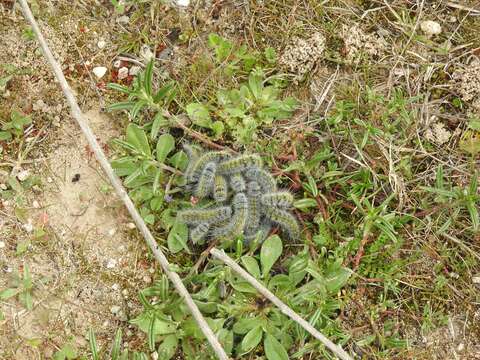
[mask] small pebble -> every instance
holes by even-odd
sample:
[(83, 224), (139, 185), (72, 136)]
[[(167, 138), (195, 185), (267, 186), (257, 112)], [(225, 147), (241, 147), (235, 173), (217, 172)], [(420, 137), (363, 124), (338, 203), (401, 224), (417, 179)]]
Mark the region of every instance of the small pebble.
[(190, 2), (190, 0), (176, 0), (177, 5), (180, 6), (185, 7), (189, 6)]
[(462, 352), (465, 348), (465, 347), (464, 343), (460, 343), (457, 347), (457, 352)]
[(145, 44), (144, 44), (140, 50), (140, 57), (146, 61), (146, 62), (150, 62), (154, 57), (154, 55), (149, 46)]
[(23, 224), (23, 227), (26, 232), (31, 233), (33, 230), (33, 226), (30, 219), (29, 220), (26, 224)]
[(17, 177), (19, 181), (23, 181), (27, 179), (29, 175), (29, 171), (27, 170), (24, 170), (20, 171), (17, 175)]
[(114, 67), (116, 68), (120, 68), (121, 64), (121, 60), (116, 60), (113, 64)]
[(1, 241), (0, 242), (0, 249), (2, 249), (6, 247), (6, 246), (5, 242)]
[(108, 231), (108, 235), (111, 236), (115, 235), (116, 231), (116, 230), (117, 229), (113, 228)]
[(148, 277), (147, 275), (143, 277), (143, 281), (148, 284), (151, 283), (151, 279), (149, 275)]
[(129, 290), (125, 289), (123, 290), (122, 291), (122, 295), (126, 297), (128, 296), (128, 291)]
[(118, 291), (120, 289), (120, 285), (116, 283), (112, 285), (112, 289), (116, 291)]
[(0, 185), (0, 189), (3, 190), (7, 190), (7, 188), (6, 184), (2, 183)]
[(102, 66), (98, 67), (94, 67), (92, 71), (97, 78), (100, 79), (106, 74), (107, 70), (107, 68)]
[(479, 275), (472, 277), (472, 282), (475, 284), (480, 284), (480, 273)]
[(134, 223), (130, 222), (126, 224), (127, 228), (132, 230), (136, 228), (136, 225)]
[(159, 358), (159, 356), (157, 352), (153, 352), (152, 354), (151, 352), (151, 359), (154, 360), (158, 360)]
[(100, 49), (102, 49), (106, 46), (106, 42), (102, 39), (103, 40), (99, 40), (97, 43), (97, 47)]
[(440, 34), (442, 31), (441, 25), (438, 22), (430, 20), (425, 20), (427, 21), (423, 21), (420, 25), (421, 30), (428, 36), (432, 36)]
[(115, 259), (109, 259), (106, 265), (107, 268), (109, 269), (113, 269), (116, 265), (117, 263)]
[(132, 66), (129, 70), (129, 75), (134, 76), (135, 76), (141, 71), (141, 67), (136, 65)]
[(32, 203), (33, 208), (37, 208), (36, 209), (40, 208), (40, 205), (38, 201), (34, 200)]
[(121, 308), (120, 306), (116, 305), (114, 307), (113, 305), (110, 309), (111, 313), (114, 314), (118, 314), (120, 312)]
[(47, 183), (52, 183), (53, 181), (54, 180), (50, 177), (47, 177)]
[(129, 18), (127, 15), (124, 15), (119, 17), (115, 20), (119, 23), (122, 24), (128, 24), (130, 19)]
[(120, 80), (125, 79), (128, 75), (129, 70), (128, 69), (127, 67), (123, 67), (118, 70), (118, 79)]

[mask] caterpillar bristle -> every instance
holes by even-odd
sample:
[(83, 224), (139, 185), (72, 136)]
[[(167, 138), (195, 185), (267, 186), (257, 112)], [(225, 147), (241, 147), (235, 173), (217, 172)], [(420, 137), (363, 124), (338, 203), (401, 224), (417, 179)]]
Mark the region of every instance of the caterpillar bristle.
[(261, 157), (255, 154), (245, 154), (225, 161), (220, 164), (218, 169), (219, 173), (224, 174), (232, 174), (241, 172), (253, 167), (262, 167), (262, 161)]
[(188, 225), (198, 225), (202, 223), (213, 223), (222, 221), (227, 219), (231, 217), (232, 211), (230, 206), (223, 206), (219, 207), (202, 209), (190, 209), (179, 211), (177, 214), (177, 219), (182, 222)]
[(216, 202), (222, 202), (226, 201), (228, 193), (228, 188), (227, 181), (224, 176), (220, 175), (216, 175), (214, 181), (214, 190), (213, 197)]
[(260, 168), (253, 167), (245, 171), (245, 175), (247, 179), (256, 181), (259, 185), (264, 193), (270, 193), (276, 191), (277, 187), (276, 182), (272, 175), (266, 171)]
[(208, 162), (202, 171), (195, 189), (195, 196), (201, 199), (207, 197), (212, 191), (214, 186), (214, 182), (217, 166), (214, 162)]
[(244, 192), (246, 189), (246, 185), (245, 180), (241, 174), (233, 174), (230, 178), (230, 186), (233, 192), (237, 193), (242, 192)]
[(201, 223), (193, 229), (190, 233), (190, 239), (194, 245), (195, 244), (201, 243), (201, 241), (205, 238), (208, 233), (210, 226), (210, 224), (206, 223)]
[(261, 197), (261, 201), (262, 205), (271, 207), (275, 207), (288, 208), (292, 206), (293, 202), (293, 196), (290, 192), (286, 191), (278, 191), (280, 192), (267, 193), (262, 195)]
[(300, 231), (298, 223), (294, 216), (292, 214), (285, 210), (274, 207), (267, 207), (265, 211), (265, 216), (270, 220), (277, 225), (279, 225), (291, 240), (297, 240), (300, 236)]

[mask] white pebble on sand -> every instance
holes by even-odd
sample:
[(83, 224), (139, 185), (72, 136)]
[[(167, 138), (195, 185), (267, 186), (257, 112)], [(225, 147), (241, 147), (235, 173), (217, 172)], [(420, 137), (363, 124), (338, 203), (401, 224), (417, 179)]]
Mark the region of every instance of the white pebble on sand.
[(430, 20), (425, 20), (427, 21), (423, 21), (420, 25), (421, 30), (428, 36), (432, 36), (440, 34), (442, 31), (441, 25), (437, 22)]
[(102, 66), (98, 67), (94, 67), (92, 71), (97, 78), (100, 79), (106, 74), (107, 70), (107, 68)]

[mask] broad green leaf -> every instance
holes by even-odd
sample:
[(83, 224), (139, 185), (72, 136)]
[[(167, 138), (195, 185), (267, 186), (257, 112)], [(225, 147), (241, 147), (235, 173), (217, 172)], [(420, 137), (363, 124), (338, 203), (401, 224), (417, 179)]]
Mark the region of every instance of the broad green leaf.
[(344, 268), (340, 268), (329, 273), (325, 277), (325, 285), (328, 291), (333, 294), (337, 292), (346, 284), (348, 280), (352, 273), (351, 269)]
[(182, 171), (185, 170), (188, 164), (188, 157), (183, 150), (180, 150), (180, 151), (176, 153), (169, 159), (169, 163), (176, 168)]
[[(156, 317), (155, 319), (152, 331), (153, 331), (154, 335), (165, 335), (174, 333), (176, 331), (176, 327), (174, 323), (169, 321), (162, 320)], [(135, 325), (139, 327), (142, 331), (148, 334), (151, 324), (152, 315), (144, 312), (144, 313), (140, 314), (137, 318), (130, 320), (130, 323)]]
[(260, 256), (260, 260), (262, 268), (262, 276), (265, 277), (270, 271), (273, 265), (278, 259), (282, 253), (283, 249), (282, 241), (278, 235), (273, 235), (266, 239), (262, 246)]
[(258, 279), (260, 278), (260, 269), (256, 259), (254, 257), (250, 256), (242, 256), (241, 261), (244, 266), (250, 274), (254, 277)]
[(108, 106), (107, 107), (107, 111), (112, 111), (127, 110), (131, 110), (134, 106), (137, 103), (134, 101), (128, 101), (124, 102), (120, 102), (112, 104)]
[(0, 131), (0, 141), (10, 141), (12, 138), (12, 134), (10, 132), (6, 131)]
[(174, 83), (173, 81), (168, 83), (158, 90), (153, 99), (155, 103), (157, 103), (161, 100), (168, 96), (168, 95), (172, 93), (172, 94), (175, 92), (172, 92), (173, 88), (174, 88), (175, 82)]
[(208, 110), (206, 106), (200, 103), (191, 103), (187, 105), (186, 110), (187, 114), (191, 120), (195, 125), (207, 128), (211, 128), (212, 124), (211, 118)]
[(151, 157), (151, 151), (145, 131), (135, 124), (131, 124), (128, 125), (126, 133), (126, 138), (127, 142), (131, 145), (140, 153), (146, 156)]
[(174, 137), (170, 134), (166, 133), (168, 134), (162, 134), (159, 139), (157, 143), (156, 149), (156, 153), (157, 161), (161, 163), (164, 163), (168, 155), (175, 147), (175, 141)]
[(254, 349), (260, 342), (262, 338), (263, 332), (261, 325), (250, 330), (244, 337), (241, 343), (241, 348), (242, 354), (244, 354), (248, 353)]
[(258, 318), (241, 318), (241, 319), (237, 321), (234, 325), (232, 330), (235, 334), (239, 334), (241, 335), (245, 334), (251, 330), (261, 325), (261, 320)]
[(30, 242), (29, 240), (25, 240), (18, 243), (17, 242), (16, 251), (16, 256), (18, 256), (22, 255), (27, 251), (30, 244)]
[(167, 240), (169, 250), (173, 253), (177, 253), (183, 249), (188, 249), (187, 245), (188, 237), (188, 228), (186, 224), (178, 222), (176, 222), (170, 231)]
[(225, 127), (223, 122), (219, 121), (215, 121), (211, 126), (211, 128), (214, 132), (214, 136), (216, 139), (220, 137), (223, 134), (224, 130)]
[(231, 285), (234, 289), (240, 292), (247, 293), (257, 294), (257, 291), (251, 284), (246, 281), (239, 281), (235, 282), (232, 282)]
[(277, 59), (277, 55), (275, 49), (271, 47), (267, 47), (264, 51), (264, 54), (266, 59), (269, 63), (273, 64), (275, 63)]
[(289, 360), (288, 354), (284, 347), (282, 345), (276, 338), (271, 335), (267, 333), (264, 342), (264, 346), (265, 354), (268, 360)]
[(178, 343), (178, 339), (176, 335), (172, 334), (165, 337), (165, 338), (159, 346), (157, 351), (159, 356), (158, 358), (164, 360), (170, 360), (175, 354), (177, 349)]
[(262, 91), (263, 84), (262, 83), (262, 79), (259, 75), (255, 74), (252, 71), (249, 76), (248, 81), (250, 90), (254, 98), (256, 99), (260, 98)]
[(232, 353), (234, 342), (234, 336), (233, 331), (223, 328), (218, 331), (218, 338), (222, 346), (227, 354), (229, 355)]

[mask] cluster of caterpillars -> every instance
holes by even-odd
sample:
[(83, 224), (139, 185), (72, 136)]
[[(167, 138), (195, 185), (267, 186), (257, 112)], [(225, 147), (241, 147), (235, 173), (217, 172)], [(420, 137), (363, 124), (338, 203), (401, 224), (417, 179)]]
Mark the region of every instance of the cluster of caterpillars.
[(186, 189), (198, 199), (212, 200), (209, 206), (178, 211), (177, 219), (189, 226), (189, 238), (194, 243), (202, 243), (209, 239), (217, 239), (223, 242), (231, 242), (242, 235), (246, 244), (254, 240), (261, 242), (267, 237), (273, 226), (279, 226), (287, 237), (293, 240), (298, 238), (300, 234), (299, 226), (295, 217), (288, 211), (294, 201), (291, 192), (278, 190), (276, 182), (272, 175), (263, 169), (262, 159), (256, 154), (247, 154), (235, 156), (225, 151), (204, 152), (201, 148), (188, 144), (183, 147), (188, 156), (189, 163), (184, 175), (186, 180)]

